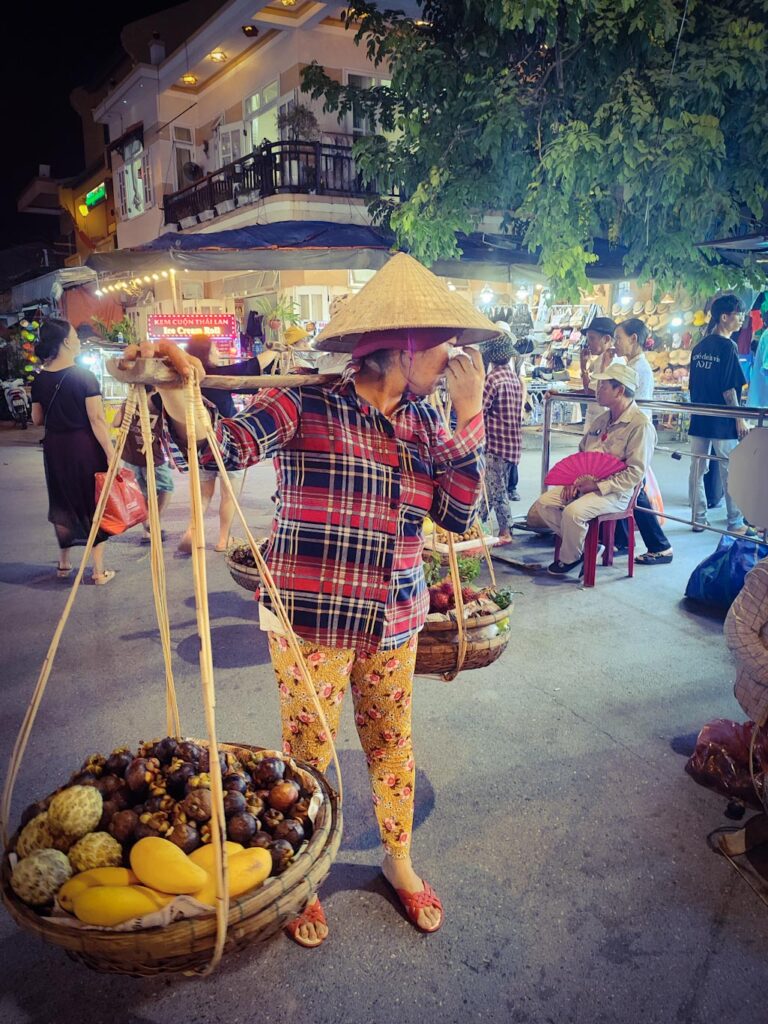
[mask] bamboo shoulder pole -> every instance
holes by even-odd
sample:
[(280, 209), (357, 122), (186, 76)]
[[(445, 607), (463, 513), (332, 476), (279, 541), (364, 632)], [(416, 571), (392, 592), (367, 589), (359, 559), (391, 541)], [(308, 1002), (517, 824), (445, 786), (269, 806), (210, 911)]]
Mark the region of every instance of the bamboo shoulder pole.
[[(238, 392), (259, 390), (266, 388), (292, 388), (301, 386), (332, 383), (340, 379), (338, 374), (288, 373), (286, 374), (248, 376), (210, 375), (203, 378), (200, 387)], [(160, 358), (138, 358), (128, 364), (118, 359), (106, 360), (109, 374), (122, 383), (133, 384), (175, 385), (181, 388), (184, 383), (176, 372)]]

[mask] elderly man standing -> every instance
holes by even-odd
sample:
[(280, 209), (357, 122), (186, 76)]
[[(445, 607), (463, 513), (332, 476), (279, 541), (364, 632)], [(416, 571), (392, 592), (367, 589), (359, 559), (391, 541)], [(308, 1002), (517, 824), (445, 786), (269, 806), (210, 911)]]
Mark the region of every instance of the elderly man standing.
[(626, 510), (635, 488), (643, 480), (654, 449), (656, 434), (651, 422), (634, 401), (638, 378), (633, 368), (621, 363), (612, 363), (606, 371), (595, 375), (598, 403), (606, 410), (583, 436), (579, 445), (580, 451), (600, 451), (616, 456), (626, 464), (626, 468), (611, 476), (599, 481), (586, 478), (578, 484), (553, 488), (543, 493), (529, 512), (529, 518), (541, 520), (561, 537), (560, 559), (553, 562), (547, 569), (552, 576), (563, 577), (582, 565), (584, 543), (590, 521), (599, 515)]

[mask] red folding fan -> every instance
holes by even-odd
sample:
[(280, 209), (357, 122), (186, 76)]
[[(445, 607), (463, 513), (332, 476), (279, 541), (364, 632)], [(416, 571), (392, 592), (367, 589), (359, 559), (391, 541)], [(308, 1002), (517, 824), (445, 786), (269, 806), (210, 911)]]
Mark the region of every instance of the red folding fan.
[(545, 485), (571, 485), (579, 478), (587, 476), (599, 481), (626, 469), (626, 464), (616, 457), (610, 454), (597, 451), (580, 451), (565, 457), (552, 467), (545, 478)]

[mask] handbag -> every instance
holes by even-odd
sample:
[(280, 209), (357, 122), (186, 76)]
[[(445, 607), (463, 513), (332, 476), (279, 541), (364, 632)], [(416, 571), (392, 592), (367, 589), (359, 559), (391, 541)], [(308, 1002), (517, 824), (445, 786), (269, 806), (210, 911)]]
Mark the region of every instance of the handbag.
[[(132, 471), (123, 467), (115, 476), (106, 504), (100, 525), (101, 530), (111, 535), (119, 535), (134, 526), (147, 520), (148, 512), (145, 499)], [(95, 475), (95, 487), (97, 505), (108, 473), (98, 471)]]

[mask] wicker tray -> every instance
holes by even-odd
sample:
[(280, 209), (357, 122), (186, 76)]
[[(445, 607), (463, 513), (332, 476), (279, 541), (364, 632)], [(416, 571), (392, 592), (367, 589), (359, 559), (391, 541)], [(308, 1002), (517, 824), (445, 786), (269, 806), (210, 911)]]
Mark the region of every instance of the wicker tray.
[[(216, 939), (216, 913), (178, 921), (166, 927), (127, 932), (76, 929), (44, 919), (17, 898), (10, 885), (10, 865), (7, 851), (2, 862), (1, 890), (3, 903), (19, 927), (52, 944), (60, 946), (74, 959), (97, 971), (138, 976), (197, 972), (210, 962)], [(302, 853), (283, 874), (269, 879), (263, 886), (230, 902), (225, 955), (270, 937), (301, 912), (327, 875), (341, 842), (342, 817), (337, 795), (320, 772), (298, 761), (302, 769), (314, 777), (322, 789), (324, 799), (316, 818), (312, 835)], [(236, 753), (238, 749), (257, 752), (263, 748), (240, 744), (219, 743), (219, 749)]]
[[(456, 623), (448, 620), (427, 622), (419, 634), (415, 670), (416, 674), (435, 674), (450, 673), (456, 668), (458, 649)], [(495, 623), (501, 622), (511, 614), (513, 605), (493, 613), (466, 619), (465, 626), (467, 633), (467, 649), (463, 669), (485, 668), (499, 658), (507, 646), (511, 633), (507, 630), (493, 637), (473, 640), (473, 633)]]

